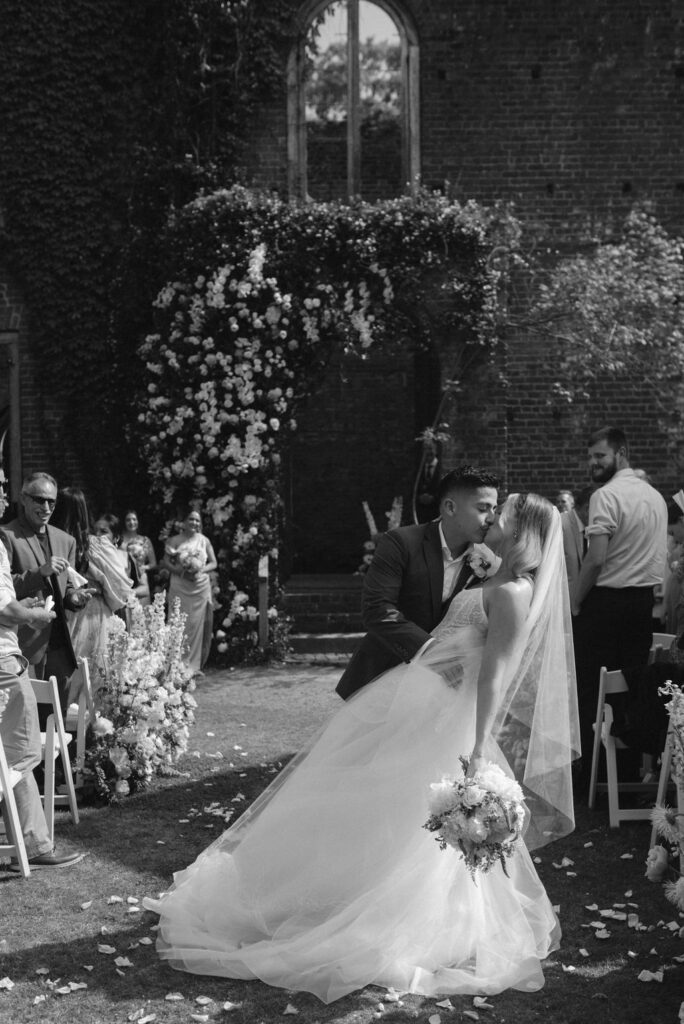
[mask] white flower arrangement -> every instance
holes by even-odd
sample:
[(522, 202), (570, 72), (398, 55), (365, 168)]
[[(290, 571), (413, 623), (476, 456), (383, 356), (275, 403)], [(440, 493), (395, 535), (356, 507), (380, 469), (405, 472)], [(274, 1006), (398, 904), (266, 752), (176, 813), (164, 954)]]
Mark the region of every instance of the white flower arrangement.
[(512, 855), (522, 834), (525, 816), (522, 790), (517, 782), (506, 775), (499, 766), (488, 762), (470, 778), (466, 778), (469, 762), (469, 758), (461, 757), (462, 775), (455, 779), (446, 775), (441, 781), (430, 785), (429, 816), (423, 827), (434, 833), (441, 849), (452, 848), (459, 851), (473, 879), (477, 871), (486, 872), (499, 862), (506, 874), (505, 859)]
[(103, 666), (103, 687), (96, 696), (101, 708), (90, 729), (85, 761), (85, 777), (100, 797), (111, 800), (144, 787), (155, 774), (173, 774), (176, 761), (187, 748), (189, 730), (197, 704), (191, 692), (195, 687), (190, 671), (182, 660), (184, 616), (177, 599), (166, 623), (163, 595), (158, 594), (149, 607), (138, 606), (134, 609), (130, 633), (126, 631), (123, 621), (116, 617), (112, 618)]
[[(673, 865), (684, 853), (684, 815), (668, 806), (655, 806), (651, 814), (652, 822), (663, 843), (652, 847), (648, 852), (645, 875), (649, 881), (663, 881), (666, 898), (676, 906), (680, 912), (684, 912), (684, 875)], [(672, 750), (672, 777), (680, 791), (684, 791), (684, 688), (668, 681), (658, 692), (669, 699), (665, 704), (670, 719)]]

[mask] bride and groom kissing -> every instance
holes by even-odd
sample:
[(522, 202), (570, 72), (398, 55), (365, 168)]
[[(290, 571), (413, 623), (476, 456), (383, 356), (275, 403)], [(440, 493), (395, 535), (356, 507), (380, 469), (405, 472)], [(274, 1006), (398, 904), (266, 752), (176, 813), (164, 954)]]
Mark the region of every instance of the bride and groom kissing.
[[(528, 852), (569, 832), (574, 826), (570, 762), (577, 756), (578, 727), (568, 596), (559, 512), (546, 499), (532, 494), (511, 494), (499, 509), (496, 478), (472, 467), (463, 467), (444, 478), (438, 522), (396, 529), (381, 538), (365, 584), (364, 611), (370, 631), (341, 679), (338, 690), (346, 699), (328, 722), (241, 817), (188, 867), (175, 875), (173, 887), (159, 899), (146, 899), (143, 905), (159, 914), (157, 953), (175, 969), (236, 979), (256, 979), (286, 990), (311, 992), (327, 1004), (369, 984), (430, 997), (458, 994), (493, 994), (510, 987), (533, 992), (544, 984), (541, 962), (560, 942), (560, 926)], [(498, 863), (474, 881), (458, 851), (443, 851), (425, 828), (431, 786), (458, 770), (460, 756), (469, 757), (468, 775), (493, 762), (522, 785), (527, 806), (525, 841), (517, 843), (504, 871)]]

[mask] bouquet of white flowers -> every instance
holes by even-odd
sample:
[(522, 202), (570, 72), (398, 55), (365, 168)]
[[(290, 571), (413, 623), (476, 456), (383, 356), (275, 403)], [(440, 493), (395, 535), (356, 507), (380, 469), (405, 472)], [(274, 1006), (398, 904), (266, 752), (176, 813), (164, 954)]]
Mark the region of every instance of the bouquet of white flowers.
[(460, 757), (463, 775), (459, 778), (443, 777), (440, 782), (431, 784), (429, 807), (430, 815), (423, 827), (437, 834), (436, 838), (441, 849), (452, 847), (460, 852), (473, 879), (477, 870), (485, 872), (497, 863), (501, 864), (506, 875), (505, 858), (511, 856), (522, 833), (525, 815), (522, 790), (517, 782), (505, 774), (500, 767), (488, 762), (470, 778), (466, 778), (469, 762), (468, 758)]

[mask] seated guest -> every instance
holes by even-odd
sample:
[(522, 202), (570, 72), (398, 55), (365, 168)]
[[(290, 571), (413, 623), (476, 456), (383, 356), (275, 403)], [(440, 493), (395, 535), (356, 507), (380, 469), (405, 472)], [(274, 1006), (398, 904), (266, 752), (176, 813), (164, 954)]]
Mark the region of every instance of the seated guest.
[(151, 540), (139, 533), (139, 519), (136, 510), (130, 509), (125, 512), (124, 523), (124, 530), (121, 537), (120, 547), (128, 552), (134, 566), (138, 581), (135, 589), (138, 599), (144, 604), (150, 604), (150, 585), (148, 577), (148, 571), (155, 568), (157, 564), (156, 555)]
[[(78, 863), (85, 855), (77, 852), (57, 854), (49, 835), (39, 791), (33, 771), (42, 761), (40, 730), (35, 696), (28, 677), (28, 661), (22, 656), (17, 637), (17, 626), (40, 631), (46, 630), (56, 618), (54, 611), (46, 610), (42, 601), (32, 597), (17, 602), (10, 569), (9, 559), (4, 547), (0, 543), (0, 734), (9, 766), (22, 776), (13, 790), (29, 863), (32, 868), (68, 867)], [(4, 800), (0, 806), (4, 813)]]
[[(119, 549), (114, 544), (109, 533), (90, 534), (90, 516), (83, 491), (77, 488), (63, 488), (59, 492), (53, 520), (58, 526), (73, 537), (76, 543), (76, 570), (93, 597), (88, 604), (75, 612), (67, 613), (67, 623), (76, 656), (87, 658), (95, 676), (102, 675), (104, 657), (106, 652), (107, 624), (112, 615), (130, 607), (134, 601), (133, 582), (124, 570)], [(70, 702), (78, 700), (78, 694), (71, 692)], [(99, 688), (94, 678), (94, 689)]]
[(217, 563), (213, 548), (207, 537), (201, 531), (202, 523), (200, 513), (190, 508), (185, 519), (181, 533), (171, 538), (167, 543), (162, 564), (170, 574), (168, 600), (170, 612), (177, 597), (180, 601), (181, 611), (186, 614), (185, 637), (188, 649), (184, 658), (194, 673), (199, 675), (209, 655), (213, 628), (213, 604), (210, 574), (216, 570)]

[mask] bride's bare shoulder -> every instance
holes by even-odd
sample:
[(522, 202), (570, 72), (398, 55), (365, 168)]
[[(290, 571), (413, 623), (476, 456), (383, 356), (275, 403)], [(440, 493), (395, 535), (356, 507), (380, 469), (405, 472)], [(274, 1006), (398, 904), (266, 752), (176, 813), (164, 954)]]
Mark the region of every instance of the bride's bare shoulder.
[(517, 577), (493, 581), (490, 586), (485, 588), (484, 598), (488, 615), (495, 611), (518, 613), (526, 613), (529, 607), (533, 591), (533, 585), (530, 579), (526, 577)]

